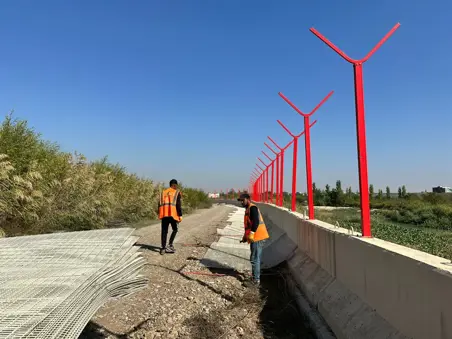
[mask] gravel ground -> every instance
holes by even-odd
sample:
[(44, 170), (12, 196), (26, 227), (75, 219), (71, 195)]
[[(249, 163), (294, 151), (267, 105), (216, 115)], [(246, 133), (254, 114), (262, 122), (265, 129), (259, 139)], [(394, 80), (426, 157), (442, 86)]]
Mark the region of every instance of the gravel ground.
[(198, 264), (207, 250), (207, 246), (218, 238), (216, 228), (226, 226), (229, 213), (234, 209), (230, 207), (220, 205), (206, 210), (202, 210), (184, 218), (179, 227), (179, 232), (175, 240), (176, 254), (158, 254), (160, 243), (160, 224), (139, 229), (135, 232), (141, 237), (138, 243), (142, 248), (147, 264), (142, 272), (150, 278), (149, 286), (139, 292), (127, 297), (110, 301), (99, 310), (82, 334), (80, 338), (162, 338), (168, 339), (183, 338), (264, 338), (260, 323), (260, 315), (265, 303), (262, 291), (242, 287), (243, 276), (235, 274), (224, 276), (195, 275), (187, 272), (212, 272)]

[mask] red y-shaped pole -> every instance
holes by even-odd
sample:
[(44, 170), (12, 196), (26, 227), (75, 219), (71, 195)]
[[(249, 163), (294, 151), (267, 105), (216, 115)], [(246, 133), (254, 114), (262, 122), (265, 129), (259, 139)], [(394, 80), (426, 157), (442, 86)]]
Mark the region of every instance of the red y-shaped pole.
[(256, 181), (256, 201), (259, 201), (260, 195), (260, 175), (258, 175)]
[(260, 165), (256, 163), (256, 165), (260, 170), (262, 172), (258, 172), (260, 173), (260, 201), (264, 201), (264, 173), (265, 173), (264, 169), (262, 169)]
[[(264, 142), (265, 146), (271, 150), (276, 157), (275, 159), (276, 163), (276, 194), (275, 203), (278, 207), (279, 203), (279, 173), (280, 175), (279, 167), (280, 153), (273, 150), (268, 144)], [(273, 167), (272, 169), (272, 174), (273, 172)], [(273, 176), (272, 179), (273, 181)], [(273, 188), (273, 183), (272, 186)]]
[(280, 150), (280, 173), (279, 180), (280, 178), (279, 187), (279, 195), (280, 193), (279, 200), (279, 206), (283, 207), (284, 199), (283, 191), (284, 179), (284, 153), (287, 148), (293, 143), (293, 140), (288, 143), (285, 147), (280, 147), (272, 138), (268, 136), (269, 140)]
[(257, 201), (258, 201), (259, 193), (259, 176), (255, 174), (253, 175), (255, 175), (254, 190), (254, 199), (252, 200)]
[[(297, 167), (298, 147), (298, 138), (304, 134), (309, 133), (309, 129), (318, 121), (315, 120), (314, 122), (298, 135), (294, 135), (280, 120), (276, 120), (293, 139), (293, 165), (292, 188), (292, 200), (291, 209), (292, 211), (296, 211), (296, 195), (297, 173)], [(308, 197), (309, 197), (309, 193), (308, 192)], [(308, 207), (311, 208), (311, 206)], [(308, 199), (309, 202), (309, 198)]]
[(251, 177), (250, 183), (252, 190), (252, 199), (253, 201), (257, 201), (257, 184), (258, 178), (254, 172), (252, 172)]
[[(310, 133), (310, 129), (309, 120), (312, 115), (324, 104), (333, 93), (333, 91), (331, 91), (310, 113), (306, 114), (300, 110), (293, 104), (282, 93), (278, 93), (287, 103), (301, 115), (303, 116), (304, 120), (305, 149), (306, 165), (307, 188), (308, 198), (308, 211), (309, 219), (314, 219), (314, 203), (312, 185), (312, 167), (311, 156)], [(286, 129), (287, 133), (289, 131)]]
[(254, 172), (255, 174), (257, 179), (256, 180), (256, 201), (259, 201), (261, 192), (260, 189), (261, 189), (260, 184), (261, 180), (261, 175), (257, 169), (255, 167)]
[(259, 169), (255, 168), (256, 172), (257, 174), (258, 172), (258, 197), (257, 201), (261, 202), (262, 190), (262, 174)]
[(265, 168), (264, 173), (264, 178), (265, 182), (264, 183), (264, 200), (267, 204), (268, 202), (268, 175), (269, 165), (265, 164), (265, 163), (262, 159), (258, 157), (258, 160), (263, 164)]
[(360, 191), (361, 217), (362, 237), (371, 237), (371, 228), (370, 207), (369, 194), (368, 175), (366, 137), (365, 118), (364, 99), (363, 76), (362, 66), (381, 46), (399, 27), (401, 23), (397, 23), (383, 38), (363, 59), (356, 60), (349, 57), (325, 37), (313, 28), (309, 30), (344, 59), (353, 65), (354, 69), (355, 95), (356, 120), (357, 132), (358, 166), (359, 173)]
[[(270, 162), (271, 172), (271, 181), (270, 198), (270, 202), (273, 203), (273, 198), (274, 180), (274, 163), (275, 159), (271, 159), (263, 150), (262, 152), (267, 158)], [(268, 184), (268, 174), (267, 176), (267, 186)], [(268, 169), (267, 170), (268, 172)]]

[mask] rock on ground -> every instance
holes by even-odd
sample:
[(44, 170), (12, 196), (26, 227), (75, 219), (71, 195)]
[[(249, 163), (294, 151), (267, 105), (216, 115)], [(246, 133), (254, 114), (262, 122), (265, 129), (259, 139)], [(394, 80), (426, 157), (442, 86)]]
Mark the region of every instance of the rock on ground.
[(221, 205), (206, 210), (202, 210), (183, 218), (175, 242), (176, 254), (159, 255), (160, 239), (160, 224), (139, 229), (135, 232), (141, 237), (138, 243), (142, 248), (147, 262), (143, 272), (150, 280), (148, 287), (132, 295), (116, 300), (111, 300), (99, 310), (82, 334), (80, 338), (163, 338), (167, 339), (186, 338), (230, 338), (264, 338), (259, 323), (259, 315), (264, 305), (258, 290), (242, 288), (243, 276), (238, 275), (218, 276), (192, 274), (188, 272), (212, 273), (198, 263), (207, 250), (208, 245), (217, 239), (216, 228), (222, 228), (227, 225), (228, 214), (233, 211), (232, 207)]

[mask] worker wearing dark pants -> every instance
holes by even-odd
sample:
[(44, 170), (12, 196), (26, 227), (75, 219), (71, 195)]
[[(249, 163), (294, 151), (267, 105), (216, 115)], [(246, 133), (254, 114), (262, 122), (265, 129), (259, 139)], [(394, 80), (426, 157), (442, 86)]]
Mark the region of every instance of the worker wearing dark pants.
[[(159, 203), (159, 218), (161, 221), (161, 245), (160, 254), (169, 253), (175, 253), (175, 249), (173, 244), (178, 230), (178, 225), (182, 220), (181, 193), (178, 189), (178, 184), (176, 179), (171, 179), (169, 188), (161, 192)], [(167, 247), (167, 237), (169, 225), (172, 227), (172, 232), (169, 240), (169, 244)]]
[[(171, 217), (164, 217), (161, 221), (161, 250), (166, 249), (164, 250), (168, 253), (174, 253), (175, 251), (173, 244), (175, 238), (178, 231), (178, 224), (176, 220), (175, 220)], [(169, 246), (167, 247), (166, 248), (168, 231), (170, 224), (172, 228), (172, 232), (170, 236), (169, 242)]]

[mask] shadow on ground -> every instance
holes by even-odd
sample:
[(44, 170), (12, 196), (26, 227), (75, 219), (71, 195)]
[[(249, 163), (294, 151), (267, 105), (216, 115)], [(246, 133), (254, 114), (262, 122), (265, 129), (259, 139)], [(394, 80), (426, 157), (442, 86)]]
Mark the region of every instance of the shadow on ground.
[[(264, 339), (313, 339), (317, 338), (314, 332), (309, 329), (308, 320), (299, 310), (293, 296), (291, 295), (284, 275), (286, 271), (286, 264), (284, 263), (275, 268), (263, 271), (261, 278), (261, 285), (260, 289), (248, 288), (244, 295), (239, 298), (234, 298), (228, 308), (216, 310), (208, 314), (197, 314), (187, 319), (185, 325), (190, 328), (190, 338), (196, 338), (215, 339), (224, 337), (231, 331), (245, 325), (246, 320), (253, 319), (252, 313), (256, 314), (259, 319), (260, 330)], [(239, 310), (247, 307), (248, 312), (244, 314), (240, 314), (239, 318), (232, 322), (232, 326), (224, 327), (225, 319), (228, 315), (230, 310), (234, 309)], [(245, 328), (243, 338), (254, 337), (255, 333), (247, 333)]]
[(126, 339), (128, 337), (125, 335), (117, 335), (119, 334), (109, 332), (109, 331), (95, 323), (91, 321), (90, 321), (85, 328), (79, 337), (79, 339), (104, 339), (113, 336), (116, 338)]
[(147, 244), (140, 243), (136, 243), (136, 246), (138, 246), (142, 248), (143, 249), (155, 252), (160, 252), (161, 247)]
[(310, 339), (317, 338), (314, 332), (308, 328), (308, 322), (305, 315), (301, 314), (298, 308), (294, 297), (290, 295), (288, 286), (284, 276), (286, 269), (286, 262), (277, 267), (263, 271), (261, 277), (261, 287), (260, 291), (261, 299), (266, 301), (259, 317), (264, 337), (265, 339), (292, 339), (299, 338)]

